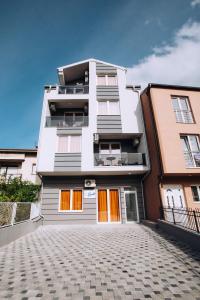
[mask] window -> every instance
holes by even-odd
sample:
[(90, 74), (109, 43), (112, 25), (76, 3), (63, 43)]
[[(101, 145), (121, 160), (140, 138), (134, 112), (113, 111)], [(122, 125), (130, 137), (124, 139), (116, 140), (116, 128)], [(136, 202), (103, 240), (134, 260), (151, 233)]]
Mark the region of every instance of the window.
[(188, 167), (200, 167), (200, 154), (199, 139), (197, 135), (184, 135), (186, 136), (181, 136), (182, 147), (184, 154), (185, 159), (187, 168)]
[(101, 100), (103, 101), (98, 101), (98, 114), (101, 115), (120, 115), (119, 101)]
[(58, 137), (58, 153), (77, 153), (81, 152), (81, 136), (79, 135), (62, 135)]
[(193, 200), (196, 202), (200, 202), (200, 186), (191, 186), (193, 196)]
[(179, 123), (194, 123), (192, 113), (190, 108), (189, 101), (187, 97), (177, 97), (173, 96), (172, 99), (173, 108), (175, 113), (176, 118), (176, 122)]
[(117, 76), (115, 75), (98, 75), (97, 78), (97, 85), (106, 86), (117, 86)]
[(32, 174), (35, 175), (36, 175), (36, 164), (32, 164)]
[(82, 211), (82, 190), (61, 190), (60, 194), (60, 198), (59, 209), (61, 211)]
[(112, 142), (114, 143), (100, 143), (100, 154), (120, 154), (121, 152), (121, 147), (120, 143), (116, 143)]

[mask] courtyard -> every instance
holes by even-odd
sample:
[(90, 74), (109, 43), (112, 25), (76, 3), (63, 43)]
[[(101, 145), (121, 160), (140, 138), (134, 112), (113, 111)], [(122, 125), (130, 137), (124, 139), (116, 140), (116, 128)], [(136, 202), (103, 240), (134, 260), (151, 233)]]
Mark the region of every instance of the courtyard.
[(77, 300), (82, 299), (86, 300), (93, 299), (149, 299), (168, 300), (173, 299), (200, 300), (200, 253), (191, 249), (186, 245), (177, 242), (170, 237), (139, 224), (125, 225), (68, 225), (57, 225), (41, 226), (38, 230), (19, 239), (0, 249), (0, 299), (28, 300), (33, 299), (72, 299)]

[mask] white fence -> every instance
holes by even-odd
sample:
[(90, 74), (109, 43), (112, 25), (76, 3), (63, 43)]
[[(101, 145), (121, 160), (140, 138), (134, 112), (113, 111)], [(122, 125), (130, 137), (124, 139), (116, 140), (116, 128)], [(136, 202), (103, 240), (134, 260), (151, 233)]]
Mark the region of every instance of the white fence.
[(0, 226), (11, 225), (23, 221), (36, 218), (37, 217), (41, 214), (41, 207), (40, 202), (31, 203), (29, 202), (0, 202)]

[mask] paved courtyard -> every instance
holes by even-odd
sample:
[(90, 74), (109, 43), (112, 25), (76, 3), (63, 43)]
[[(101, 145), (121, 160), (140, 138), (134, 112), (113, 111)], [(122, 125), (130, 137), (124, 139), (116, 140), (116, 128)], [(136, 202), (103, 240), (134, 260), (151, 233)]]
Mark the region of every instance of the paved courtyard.
[(86, 300), (93, 299), (163, 299), (167, 300), (171, 299), (200, 300), (200, 253), (193, 251), (185, 245), (177, 243), (168, 237), (161, 235), (142, 225), (134, 224), (133, 225), (55, 226), (43, 226), (36, 231), (21, 238), (5, 247), (0, 248), (0, 299), (82, 299)]

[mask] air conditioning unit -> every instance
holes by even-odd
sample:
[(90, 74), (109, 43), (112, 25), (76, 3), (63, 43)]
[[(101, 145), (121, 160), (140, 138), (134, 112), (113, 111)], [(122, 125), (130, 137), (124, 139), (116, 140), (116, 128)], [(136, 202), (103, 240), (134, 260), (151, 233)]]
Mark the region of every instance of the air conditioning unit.
[(92, 187), (90, 188), (96, 187), (96, 181), (93, 179), (86, 179), (84, 183), (84, 186), (88, 188), (89, 188)]

